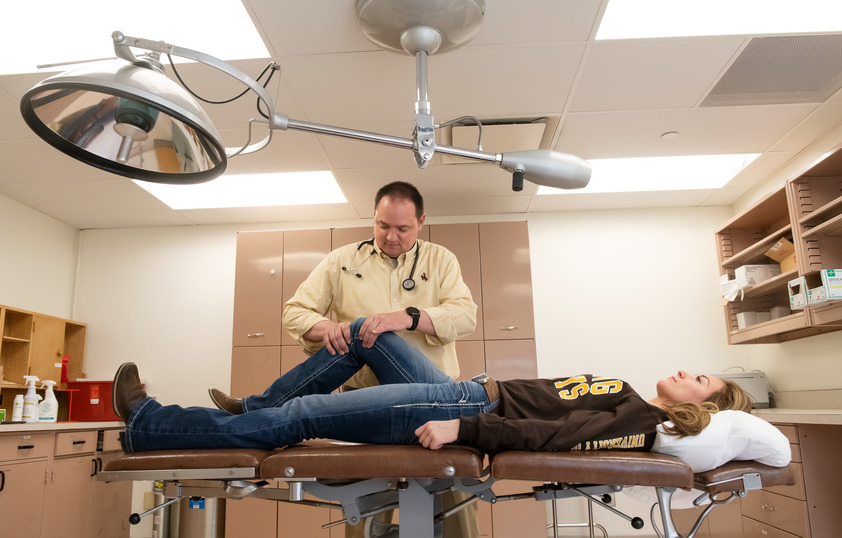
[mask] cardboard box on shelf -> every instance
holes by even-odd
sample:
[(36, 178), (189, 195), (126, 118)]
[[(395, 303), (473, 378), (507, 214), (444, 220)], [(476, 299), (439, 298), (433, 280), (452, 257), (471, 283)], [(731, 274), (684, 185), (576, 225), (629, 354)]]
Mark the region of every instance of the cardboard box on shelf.
[(796, 269), (797, 263), (794, 245), (785, 238), (781, 238), (778, 242), (765, 252), (765, 256), (766, 256), (778, 262), (783, 273)]
[(779, 264), (757, 264), (753, 265), (746, 265), (735, 268), (735, 278), (738, 288), (742, 288), (754, 286), (781, 274), (781, 268)]
[(842, 300), (842, 269), (827, 269), (820, 271), (820, 278), (825, 289), (826, 295), (828, 300)]

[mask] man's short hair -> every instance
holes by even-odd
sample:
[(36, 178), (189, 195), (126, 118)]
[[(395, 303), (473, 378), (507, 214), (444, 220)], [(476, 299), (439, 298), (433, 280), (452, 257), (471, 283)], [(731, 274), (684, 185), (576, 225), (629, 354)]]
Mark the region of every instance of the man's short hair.
[(375, 198), (375, 210), (382, 198), (387, 196), (391, 198), (404, 199), (414, 203), (416, 210), (416, 218), (419, 220), (424, 213), (423, 201), (423, 197), (415, 186), (407, 182), (399, 181), (395, 181), (380, 188), (377, 192)]

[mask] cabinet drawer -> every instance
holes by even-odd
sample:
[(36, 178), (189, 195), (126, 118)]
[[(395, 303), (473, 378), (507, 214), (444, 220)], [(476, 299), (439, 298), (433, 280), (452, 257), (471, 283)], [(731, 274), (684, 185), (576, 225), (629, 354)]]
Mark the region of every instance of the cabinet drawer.
[(792, 452), (791, 461), (794, 462), (800, 462), (802, 461), (801, 456), (801, 450), (800, 445), (790, 444), (791, 450), (791, 454)]
[(795, 484), (790, 486), (779, 486), (767, 488), (767, 491), (778, 494), (805, 501), (806, 497), (803, 477), (802, 464), (798, 463), (791, 463), (790, 466), (792, 469), (795, 476)]
[(787, 438), (791, 444), (799, 444), (800, 441), (799, 438), (797, 426), (793, 425), (779, 424), (774, 424)]
[(50, 455), (51, 439), (52, 435), (47, 433), (39, 434), (13, 434), (0, 436), (0, 461), (10, 461), (46, 457)]
[(807, 507), (805, 502), (769, 492), (764, 490), (750, 492), (742, 501), (741, 507), (743, 515), (768, 524), (799, 536), (807, 536)]
[(92, 454), (95, 452), (97, 443), (97, 431), (84, 431), (80, 432), (64, 432), (56, 434), (55, 456), (60, 456), (86, 454)]
[(119, 436), (122, 430), (104, 430), (102, 440), (102, 447), (101, 449), (103, 452), (120, 451), (123, 449), (119, 440)]
[(764, 523), (745, 517), (742, 518), (743, 524), (743, 538), (801, 538), (796, 535), (786, 532)]

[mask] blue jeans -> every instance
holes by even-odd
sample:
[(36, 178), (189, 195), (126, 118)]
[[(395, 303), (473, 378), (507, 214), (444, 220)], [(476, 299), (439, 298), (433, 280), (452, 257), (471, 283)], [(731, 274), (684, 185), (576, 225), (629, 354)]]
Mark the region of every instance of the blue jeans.
[[(143, 399), (127, 419), (124, 447), (128, 452), (168, 449), (235, 448), (272, 449), (314, 438), (326, 438), (352, 442), (383, 444), (414, 444), (418, 441), (413, 431), (428, 421), (453, 419), (492, 412), (499, 402), (490, 402), (483, 385), (472, 381), (454, 381), (439, 370), (422, 354), (394, 333), (385, 333), (379, 336), (371, 348), (364, 348), (358, 334), (363, 318), (351, 323), (352, 338), (349, 353), (333, 355), (323, 348), (273, 383), (263, 395), (251, 396), (244, 399), (245, 414), (232, 415), (222, 410), (198, 407), (163, 406), (150, 398)], [(335, 394), (330, 393), (366, 364), (373, 370), (381, 385)]]

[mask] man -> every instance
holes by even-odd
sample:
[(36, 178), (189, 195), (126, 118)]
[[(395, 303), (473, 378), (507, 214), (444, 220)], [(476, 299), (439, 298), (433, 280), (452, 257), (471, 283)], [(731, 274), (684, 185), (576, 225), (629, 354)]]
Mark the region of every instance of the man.
[[(444, 247), (418, 239), (425, 221), (423, 198), (414, 186), (405, 182), (393, 182), (382, 187), (375, 195), (374, 239), (340, 247), (332, 251), (311, 273), (284, 307), (283, 326), (311, 354), (324, 346), (332, 355), (347, 353), (351, 339), (350, 323), (361, 317), (367, 318), (359, 332), (363, 345), (369, 348), (383, 332), (393, 331), (431, 360), (442, 372), (454, 379), (460, 376), (454, 341), (473, 333), (476, 325), (476, 304), (463, 280), (457, 258)], [(235, 414), (272, 406), (272, 402), (258, 395), (241, 400), (228, 397), (215, 389), (211, 389), (211, 398), (217, 406)], [(446, 520), (445, 537), (479, 536), (473, 506)], [(377, 385), (377, 379), (366, 366), (345, 383), (344, 390)], [(358, 527), (346, 526), (346, 537), (353, 537)], [(328, 319), (332, 313), (336, 321)]]

